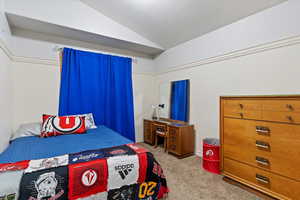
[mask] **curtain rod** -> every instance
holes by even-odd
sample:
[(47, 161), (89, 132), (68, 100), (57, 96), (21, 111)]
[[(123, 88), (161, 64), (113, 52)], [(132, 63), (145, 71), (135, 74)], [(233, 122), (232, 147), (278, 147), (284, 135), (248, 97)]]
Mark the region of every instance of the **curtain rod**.
[[(112, 55), (124, 57), (128, 57), (131, 58), (134, 63), (137, 63), (137, 58), (132, 56), (128, 56), (119, 54), (110, 53), (110, 52), (99, 51), (95, 50), (97, 51), (94, 50), (84, 49), (83, 50), (84, 51), (88, 51), (96, 53), (100, 53)], [(62, 52), (65, 47), (63, 47), (55, 46), (53, 50), (56, 52)], [(83, 49), (79, 49), (81, 48), (78, 49), (81, 50)]]

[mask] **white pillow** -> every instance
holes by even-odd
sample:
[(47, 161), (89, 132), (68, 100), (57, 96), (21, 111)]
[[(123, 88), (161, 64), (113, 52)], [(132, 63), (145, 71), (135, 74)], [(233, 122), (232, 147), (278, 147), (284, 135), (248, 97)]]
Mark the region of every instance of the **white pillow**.
[(40, 122), (37, 122), (33, 123), (21, 124), (17, 130), (12, 136), (10, 140), (12, 141), (13, 140), (20, 137), (36, 136), (40, 136), (41, 132), (41, 124)]
[(98, 127), (96, 126), (94, 121), (93, 114), (91, 113), (86, 113), (88, 114), (84, 114), (74, 115), (75, 116), (81, 116), (83, 117), (84, 115), (85, 119), (85, 123), (86, 129), (94, 129)]

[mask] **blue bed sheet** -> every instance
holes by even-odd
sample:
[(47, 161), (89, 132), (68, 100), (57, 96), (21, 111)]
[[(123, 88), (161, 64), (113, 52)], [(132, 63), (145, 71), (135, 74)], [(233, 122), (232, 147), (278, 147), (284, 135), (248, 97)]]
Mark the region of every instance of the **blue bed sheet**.
[(29, 160), (47, 158), (66, 154), (75, 153), (83, 151), (104, 148), (133, 143), (132, 141), (122, 136), (116, 132), (104, 126), (100, 126), (96, 129), (88, 130), (86, 134), (69, 135), (57, 136), (58, 137), (41, 138), (34, 136), (19, 138), (13, 140), (9, 147), (0, 155), (0, 163), (11, 163), (20, 161), (25, 160)]

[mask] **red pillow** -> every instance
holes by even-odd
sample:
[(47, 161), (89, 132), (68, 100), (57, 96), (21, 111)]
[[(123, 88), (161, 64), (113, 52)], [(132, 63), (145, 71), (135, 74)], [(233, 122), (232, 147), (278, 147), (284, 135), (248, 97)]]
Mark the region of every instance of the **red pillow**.
[(83, 116), (59, 116), (47, 115), (43, 115), (43, 121), (41, 135), (40, 137), (48, 137), (61, 135), (70, 134), (81, 134), (86, 132), (85, 121), (85, 117)]

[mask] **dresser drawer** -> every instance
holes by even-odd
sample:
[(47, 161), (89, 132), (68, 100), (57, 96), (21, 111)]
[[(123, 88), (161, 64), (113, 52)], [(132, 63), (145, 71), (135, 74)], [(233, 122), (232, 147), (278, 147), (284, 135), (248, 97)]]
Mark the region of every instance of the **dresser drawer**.
[(262, 119), (268, 121), (280, 122), (289, 123), (300, 124), (300, 113), (294, 112), (289, 112), (271, 111), (263, 111), (262, 115)]
[(263, 110), (267, 111), (271, 111), (288, 112), (299, 112), (300, 114), (300, 100), (278, 100), (274, 99), (276, 100), (264, 100), (262, 106)]
[(237, 111), (242, 110), (261, 110), (262, 106), (261, 101), (255, 100), (248, 100), (238, 99), (235, 99), (231, 100), (224, 100), (224, 109), (227, 110)]
[(258, 120), (262, 119), (262, 115), (261, 111), (254, 111), (244, 110), (238, 111), (228, 110), (224, 110), (224, 116), (229, 117), (243, 119), (253, 119)]
[(262, 116), (261, 111), (261, 105), (260, 101), (250, 100), (225, 100), (224, 103), (224, 116), (229, 117), (244, 119), (261, 119)]
[(300, 164), (300, 150), (299, 146), (300, 142), (300, 125), (290, 125), (277, 123), (235, 119), (228, 118), (224, 118), (224, 126), (223, 135), (224, 133), (223, 145), (224, 157), (231, 158), (251, 165), (257, 167), (289, 177), (293, 178), (300, 181), (300, 172), (299, 168)]
[(168, 129), (168, 151), (172, 153), (177, 154), (181, 151), (179, 131), (179, 128), (175, 127), (173, 127), (169, 126)]
[(287, 199), (300, 200), (300, 182), (289, 179), (254, 167), (229, 159), (224, 158), (224, 169), (225, 175), (228, 175), (233, 178), (237, 178), (239, 180), (260, 190), (265, 191), (273, 195), (282, 199)]
[(154, 137), (152, 131), (152, 125), (151, 121), (145, 120), (144, 121), (144, 142), (145, 142), (152, 145), (154, 144)]

